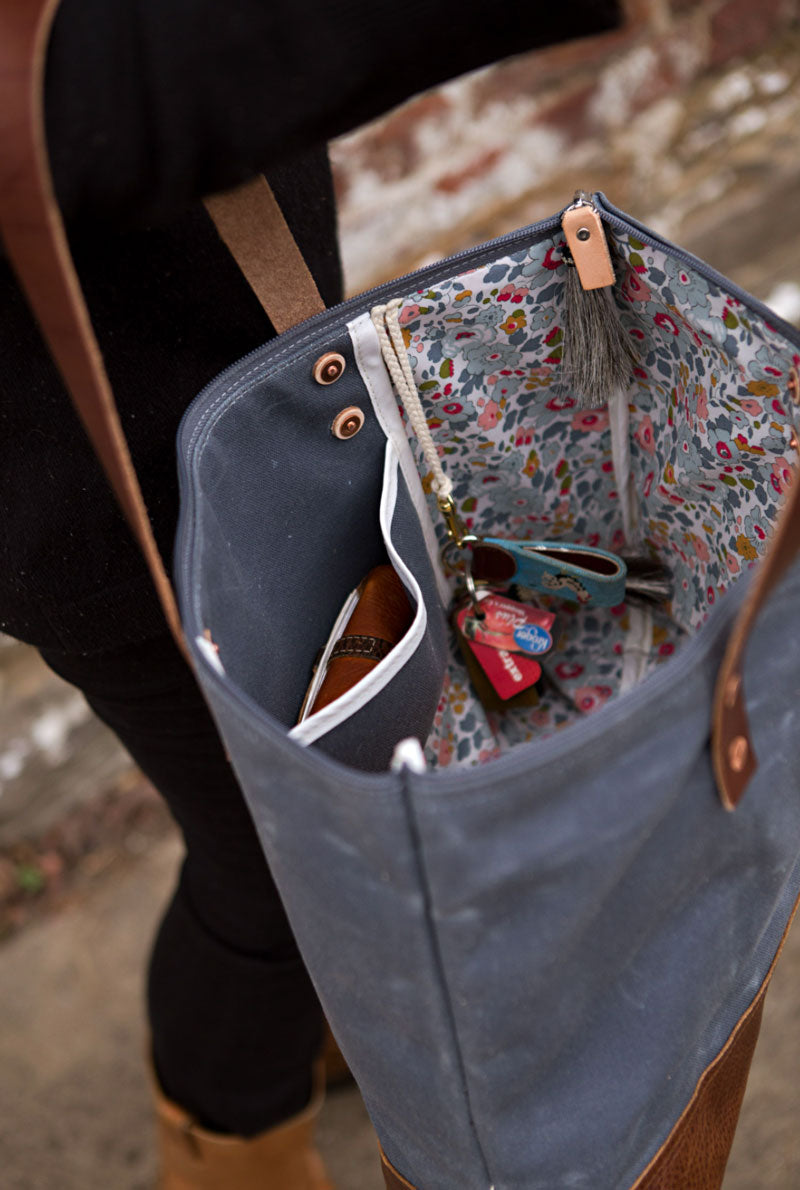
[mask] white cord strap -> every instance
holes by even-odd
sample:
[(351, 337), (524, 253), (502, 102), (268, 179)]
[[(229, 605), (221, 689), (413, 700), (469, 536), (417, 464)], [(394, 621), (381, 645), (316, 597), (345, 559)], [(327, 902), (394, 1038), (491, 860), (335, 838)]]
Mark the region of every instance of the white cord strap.
[(403, 303), (403, 299), (395, 299), (385, 305), (378, 305), (371, 310), (371, 318), (377, 333), (383, 357), (395, 388), (432, 474), (432, 488), (440, 502), (448, 500), (451, 495), (453, 486), (452, 481), (444, 472), (432, 437), (410, 365), (399, 321), (399, 312)]

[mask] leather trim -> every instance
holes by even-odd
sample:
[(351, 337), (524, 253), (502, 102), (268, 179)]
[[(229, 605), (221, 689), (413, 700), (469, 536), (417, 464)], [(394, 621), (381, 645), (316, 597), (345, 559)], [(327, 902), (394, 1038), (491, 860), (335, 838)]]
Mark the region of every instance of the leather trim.
[(703, 1073), (689, 1102), (665, 1141), (630, 1190), (720, 1190), (734, 1136), (762, 1018), (766, 993), (800, 903), (799, 897), (795, 903), (774, 958), (756, 997), (737, 1023), (724, 1047)]
[[(767, 990), (800, 903), (798, 897), (773, 960), (756, 997), (737, 1023), (722, 1050), (704, 1071), (690, 1100), (665, 1141), (630, 1190), (720, 1190), (736, 1128), (752, 1059), (759, 1033)], [(379, 1145), (386, 1190), (417, 1190), (391, 1164)]]
[(772, 592), (800, 552), (800, 475), (795, 467), (791, 487), (775, 528), (767, 553), (761, 562), (729, 638), (715, 688), (712, 727), (712, 756), (717, 785), (723, 805), (731, 811), (738, 805), (757, 766), (757, 760), (752, 746), (742, 677), (745, 649), (756, 620)]
[(721, 1187), (745, 1091), (752, 1058), (760, 1028), (766, 992), (766, 985), (738, 1025), (718, 1057), (706, 1070), (692, 1099), (657, 1156), (635, 1184), (634, 1190), (717, 1190)]
[(382, 1148), (379, 1146), (382, 1168), (386, 1190), (415, 1190), (415, 1187), (408, 1181), (391, 1165)]

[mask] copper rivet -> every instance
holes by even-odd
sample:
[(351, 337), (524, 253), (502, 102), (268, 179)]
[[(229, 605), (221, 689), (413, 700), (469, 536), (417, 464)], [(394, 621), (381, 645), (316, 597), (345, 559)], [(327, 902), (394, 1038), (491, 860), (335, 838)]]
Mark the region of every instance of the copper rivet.
[(351, 438), (357, 434), (364, 424), (365, 416), (360, 408), (353, 406), (343, 410), (337, 415), (332, 424), (332, 432), (335, 437), (344, 440)]
[(800, 376), (797, 369), (793, 367), (790, 372), (788, 384), (788, 388), (791, 399), (796, 404), (800, 405)]
[(725, 689), (725, 703), (728, 708), (732, 708), (735, 705), (741, 684), (741, 674), (734, 674), (728, 679)]
[(583, 227), (578, 230), (576, 234), (578, 240), (584, 242), (590, 238), (591, 234), (590, 229)]
[(729, 764), (733, 772), (738, 773), (742, 772), (747, 761), (749, 750), (749, 744), (747, 738), (743, 736), (737, 736), (731, 743), (729, 747)]
[(314, 365), (313, 370), (314, 379), (319, 383), (325, 385), (331, 384), (338, 380), (345, 370), (346, 361), (340, 353), (328, 352), (321, 356)]

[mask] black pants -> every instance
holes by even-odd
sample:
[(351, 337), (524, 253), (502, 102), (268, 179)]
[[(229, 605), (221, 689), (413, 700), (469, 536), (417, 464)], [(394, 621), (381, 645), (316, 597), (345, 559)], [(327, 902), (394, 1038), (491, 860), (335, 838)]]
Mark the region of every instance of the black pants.
[(167, 802), (183, 834), (187, 853), (175, 892), (157, 935), (149, 968), (148, 1001), (154, 1064), (165, 1092), (212, 1129), (250, 1136), (292, 1115), (307, 1105), (311, 1094), (311, 1068), (322, 1041), (322, 1012), (298, 951), (242, 795), (195, 680), (170, 637), (162, 637), (91, 657), (44, 651), (42, 656), (56, 673), (82, 690), (95, 713), (114, 731)]

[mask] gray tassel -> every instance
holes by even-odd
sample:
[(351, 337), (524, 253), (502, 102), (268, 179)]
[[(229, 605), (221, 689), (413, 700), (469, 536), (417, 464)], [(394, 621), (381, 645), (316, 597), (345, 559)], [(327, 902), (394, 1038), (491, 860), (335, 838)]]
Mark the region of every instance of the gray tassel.
[(565, 297), (566, 301), (562, 380), (570, 394), (576, 396), (581, 408), (595, 408), (605, 405), (616, 391), (628, 388), (632, 367), (637, 359), (629, 336), (623, 327), (613, 293), (613, 285), (584, 291), (576, 268), (570, 259), (566, 259)]

